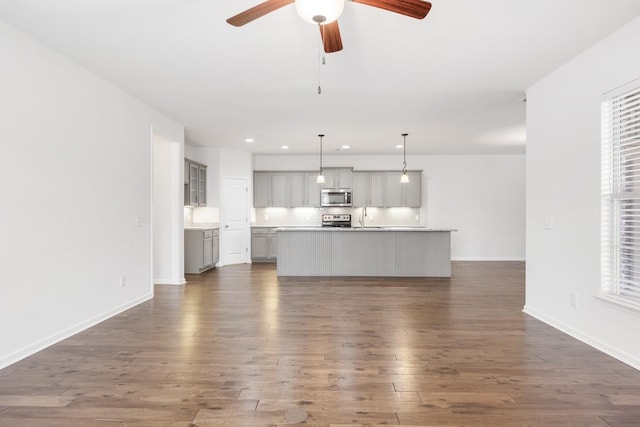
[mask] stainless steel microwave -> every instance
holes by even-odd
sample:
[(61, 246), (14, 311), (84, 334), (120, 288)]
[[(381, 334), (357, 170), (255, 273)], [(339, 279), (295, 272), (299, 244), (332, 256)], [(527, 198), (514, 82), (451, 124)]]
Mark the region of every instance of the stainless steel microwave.
[(321, 206), (324, 207), (348, 207), (352, 206), (352, 194), (350, 189), (321, 189)]

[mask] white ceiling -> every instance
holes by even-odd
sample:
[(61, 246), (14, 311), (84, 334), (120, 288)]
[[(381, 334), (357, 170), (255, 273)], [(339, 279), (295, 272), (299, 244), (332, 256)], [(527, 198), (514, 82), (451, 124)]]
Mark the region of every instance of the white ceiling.
[[(402, 141), (401, 133), (408, 132), (407, 153), (525, 153), (525, 89), (617, 28), (640, 15), (640, 0), (432, 0), (433, 9), (422, 21), (348, 1), (339, 22), (345, 50), (328, 55), (320, 73), (322, 94), (318, 96), (319, 30), (299, 18), (292, 4), (237, 29), (224, 20), (263, 0), (0, 0), (0, 18), (19, 28), (185, 125), (187, 142), (192, 145), (227, 147), (261, 153), (282, 153), (281, 145), (289, 145), (288, 153), (316, 153), (319, 133), (325, 133), (324, 145), (326, 152), (350, 144), (349, 153), (392, 153)], [(256, 139), (252, 144), (244, 141), (249, 137)]]

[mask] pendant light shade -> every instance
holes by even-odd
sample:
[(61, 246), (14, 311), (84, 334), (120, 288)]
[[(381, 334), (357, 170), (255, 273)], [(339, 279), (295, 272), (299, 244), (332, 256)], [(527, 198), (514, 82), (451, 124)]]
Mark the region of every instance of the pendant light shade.
[(324, 184), (325, 182), (325, 178), (323, 173), (322, 160), (322, 153), (323, 155), (322, 148), (322, 140), (325, 135), (323, 134), (319, 134), (318, 136), (320, 139), (320, 165), (319, 174), (317, 177), (316, 182), (319, 184)]
[(336, 21), (343, 12), (345, 0), (295, 0), (296, 9), (300, 17), (307, 22), (314, 24), (327, 24)]
[(403, 139), (403, 160), (402, 173), (400, 181), (402, 183), (410, 183), (408, 174), (407, 176), (406, 164), (407, 166), (406, 159), (406, 139), (407, 133), (402, 133)]

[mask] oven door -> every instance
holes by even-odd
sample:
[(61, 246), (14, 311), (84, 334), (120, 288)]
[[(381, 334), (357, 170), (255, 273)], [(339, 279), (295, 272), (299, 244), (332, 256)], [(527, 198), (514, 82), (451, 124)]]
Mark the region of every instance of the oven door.
[(351, 190), (347, 189), (322, 189), (321, 196), (321, 206), (326, 207), (336, 206), (341, 207), (348, 207), (352, 206), (351, 197)]

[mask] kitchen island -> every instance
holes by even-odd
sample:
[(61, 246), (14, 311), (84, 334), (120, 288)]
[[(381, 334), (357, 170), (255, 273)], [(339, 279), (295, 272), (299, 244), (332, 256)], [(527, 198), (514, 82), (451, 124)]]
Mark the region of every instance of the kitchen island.
[(310, 227), (284, 227), (276, 229), (279, 243), (277, 265), (278, 276), (365, 276), (410, 277), (451, 277), (451, 235), (452, 229), (430, 229), (423, 227), (386, 227), (352, 228)]

